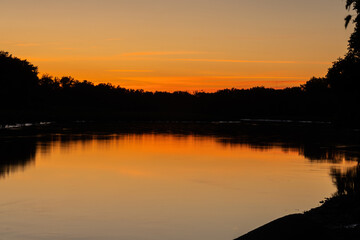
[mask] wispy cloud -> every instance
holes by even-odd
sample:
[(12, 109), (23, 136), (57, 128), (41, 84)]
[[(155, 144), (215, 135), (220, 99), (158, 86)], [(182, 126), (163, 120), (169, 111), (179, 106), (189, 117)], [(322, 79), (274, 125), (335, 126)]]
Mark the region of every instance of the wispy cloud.
[(58, 49), (62, 50), (76, 50), (79, 48), (67, 47), (62, 47)]
[(155, 72), (152, 70), (138, 70), (122, 69), (113, 69), (109, 70), (105, 70), (108, 72), (112, 72), (127, 73), (146, 73)]
[(288, 76), (149, 76), (147, 77), (126, 77), (126, 79), (131, 80), (139, 81), (170, 82), (198, 82), (198, 81), (202, 82), (206, 81), (207, 82), (216, 82), (223, 83), (227, 81), (231, 81), (232, 82), (237, 80), (241, 80), (242, 83), (245, 79), (252, 81), (256, 80), (271, 81), (301, 81), (301, 82), (307, 79), (306, 77)]
[(106, 41), (119, 41), (124, 39), (121, 38), (110, 38), (106, 39)]
[(287, 61), (267, 60), (243, 60), (225, 59), (174, 59), (174, 61), (179, 61), (198, 62), (212, 62), (231, 63), (259, 63), (278, 64), (322, 64), (326, 65), (327, 64), (331, 64), (331, 62), (326, 62), (306, 61)]
[(34, 43), (16, 43), (18, 44), (14, 44), (14, 46), (23, 47), (29, 47), (40, 46), (40, 44)]
[[(111, 56), (84, 56), (70, 55), (72, 56), (45, 58), (47, 57), (33, 57), (29, 58), (29, 60), (39, 62), (62, 62), (77, 61), (81, 61), (85, 62), (90, 61), (112, 61), (121, 60), (121, 56), (115, 56), (117, 55)], [(66, 49), (69, 50), (71, 49)]]
[(209, 76), (204, 78), (215, 79), (304, 79), (304, 77), (300, 77), (286, 76)]
[(198, 54), (202, 54), (205, 52), (187, 51), (161, 51), (157, 52), (139, 52), (125, 53), (121, 55), (124, 56), (159, 56), (176, 55), (183, 55)]
[[(205, 54), (198, 52), (146, 52), (140, 53), (130, 53), (118, 55), (102, 56), (76, 56), (74, 55), (65, 57), (45, 58), (30, 58), (34, 61), (41, 62), (51, 62), (74, 61), (140, 61), (138, 60), (147, 61), (154, 61), (171, 62), (175, 61), (192, 62), (198, 62), (221, 63), (238, 63), (261, 64), (287, 64), (320, 65), (330, 65), (332, 62), (310, 61), (289, 61), (267, 60), (247, 60), (225, 59), (204, 59), (182, 58), (167, 58), (155, 57), (151, 58), (151, 56), (166, 56), (170, 55), (193, 54)], [(77, 50), (74, 48), (63, 48), (63, 50)]]

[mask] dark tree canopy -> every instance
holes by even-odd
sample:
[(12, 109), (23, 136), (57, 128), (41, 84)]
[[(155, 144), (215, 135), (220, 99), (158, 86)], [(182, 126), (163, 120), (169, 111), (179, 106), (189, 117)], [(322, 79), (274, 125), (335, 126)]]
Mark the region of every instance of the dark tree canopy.
[(26, 60), (22, 60), (9, 54), (8, 52), (0, 51), (0, 97), (3, 103), (5, 101), (7, 105), (26, 104), (26, 100), (30, 97), (31, 94), (35, 89), (38, 83), (38, 68), (30, 63)]
[(360, 1), (358, 0), (347, 0), (346, 3), (346, 9), (350, 11), (351, 10), (355, 11), (355, 16), (351, 15), (348, 15), (345, 19), (345, 27), (347, 27), (352, 20), (355, 25), (354, 28), (354, 31), (351, 36), (349, 40), (349, 54), (355, 55), (355, 56), (359, 58), (360, 56), (360, 5)]
[(348, 15), (345, 19), (345, 27), (347, 27), (351, 21), (354, 23), (354, 32), (352, 33), (348, 42), (348, 51), (343, 58), (338, 59), (329, 70), (326, 76), (329, 86), (337, 99), (338, 107), (342, 109), (343, 114), (359, 115), (357, 108), (358, 108), (357, 102), (360, 102), (360, 24), (360, 0), (346, 0), (346, 9), (354, 12), (355, 15)]

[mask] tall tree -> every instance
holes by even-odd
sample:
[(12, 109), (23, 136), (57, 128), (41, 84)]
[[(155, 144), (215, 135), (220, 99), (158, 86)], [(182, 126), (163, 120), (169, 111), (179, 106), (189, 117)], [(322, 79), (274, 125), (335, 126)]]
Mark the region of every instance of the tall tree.
[(337, 114), (339, 119), (345, 119), (345, 121), (351, 120), (355, 123), (360, 121), (360, 111), (358, 111), (358, 102), (360, 102), (360, 44), (360, 0), (346, 0), (345, 8), (352, 13), (345, 18), (345, 27), (347, 28), (350, 23), (354, 23), (354, 32), (352, 33), (348, 42), (348, 51), (343, 58), (339, 58), (328, 71), (326, 78), (330, 88), (334, 96), (334, 110)]
[(352, 95), (350, 92), (357, 95), (360, 88), (360, 25), (360, 0), (346, 0), (345, 8), (349, 11), (353, 11), (353, 15), (349, 14), (345, 19), (345, 27), (347, 28), (351, 22), (354, 23), (354, 32), (352, 33), (348, 42), (348, 51), (344, 58), (339, 58), (328, 71), (327, 78), (329, 82), (330, 87), (338, 93), (342, 92), (342, 97)]
[(349, 24), (351, 21), (355, 24), (354, 29), (354, 31), (351, 36), (349, 40), (349, 54), (359, 58), (360, 56), (360, 5), (360, 0), (347, 0), (346, 3), (346, 9), (349, 11), (353, 10), (356, 14), (354, 15), (349, 14), (345, 19), (345, 27), (347, 28)]

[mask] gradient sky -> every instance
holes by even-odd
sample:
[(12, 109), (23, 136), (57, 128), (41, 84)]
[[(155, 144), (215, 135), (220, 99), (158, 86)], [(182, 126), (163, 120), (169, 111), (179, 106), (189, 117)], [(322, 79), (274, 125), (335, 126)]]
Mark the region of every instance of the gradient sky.
[(313, 76), (324, 76), (331, 63), (346, 52), (348, 38), (352, 29), (344, 30), (344, 18), (347, 14), (342, 0), (165, 0), (0, 0), (2, 12), (0, 16), (0, 50), (5, 50), (38, 66), (41, 74), (47, 73), (54, 76), (70, 75), (79, 80), (88, 80), (96, 83), (108, 82), (128, 88), (141, 88), (147, 90), (199, 90), (212, 91), (218, 89), (235, 87), (246, 88), (261, 85), (268, 87), (280, 88), (302, 84)]

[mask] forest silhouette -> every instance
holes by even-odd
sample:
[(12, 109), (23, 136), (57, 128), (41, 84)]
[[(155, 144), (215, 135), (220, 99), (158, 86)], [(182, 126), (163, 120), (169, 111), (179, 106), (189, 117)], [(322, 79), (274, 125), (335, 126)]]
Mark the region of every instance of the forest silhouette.
[(350, 22), (354, 22), (354, 30), (348, 42), (348, 51), (345, 56), (335, 61), (325, 77), (319, 78), (314, 77), (301, 86), (282, 89), (265, 88), (261, 86), (248, 89), (225, 89), (212, 93), (197, 91), (191, 93), (182, 91), (168, 92), (157, 91), (153, 92), (141, 90), (128, 89), (110, 84), (97, 84), (87, 81), (79, 81), (69, 76), (59, 78), (46, 75), (39, 77), (38, 68), (26, 60), (22, 60), (4, 51), (0, 51), (0, 100), (2, 104), (0, 115), (0, 124), (14, 122), (37, 121), (67, 121), (84, 120), (111, 121), (115, 120), (130, 121), (154, 121), (159, 120), (198, 121), (240, 120), (245, 118), (256, 119), (278, 119), (327, 121), (339, 124), (357, 124), (360, 120), (360, 114), (358, 110), (360, 99), (360, 45), (359, 20), (360, 4), (358, 0), (347, 0), (346, 8), (355, 12), (355, 16), (350, 15), (344, 19), (346, 28)]

